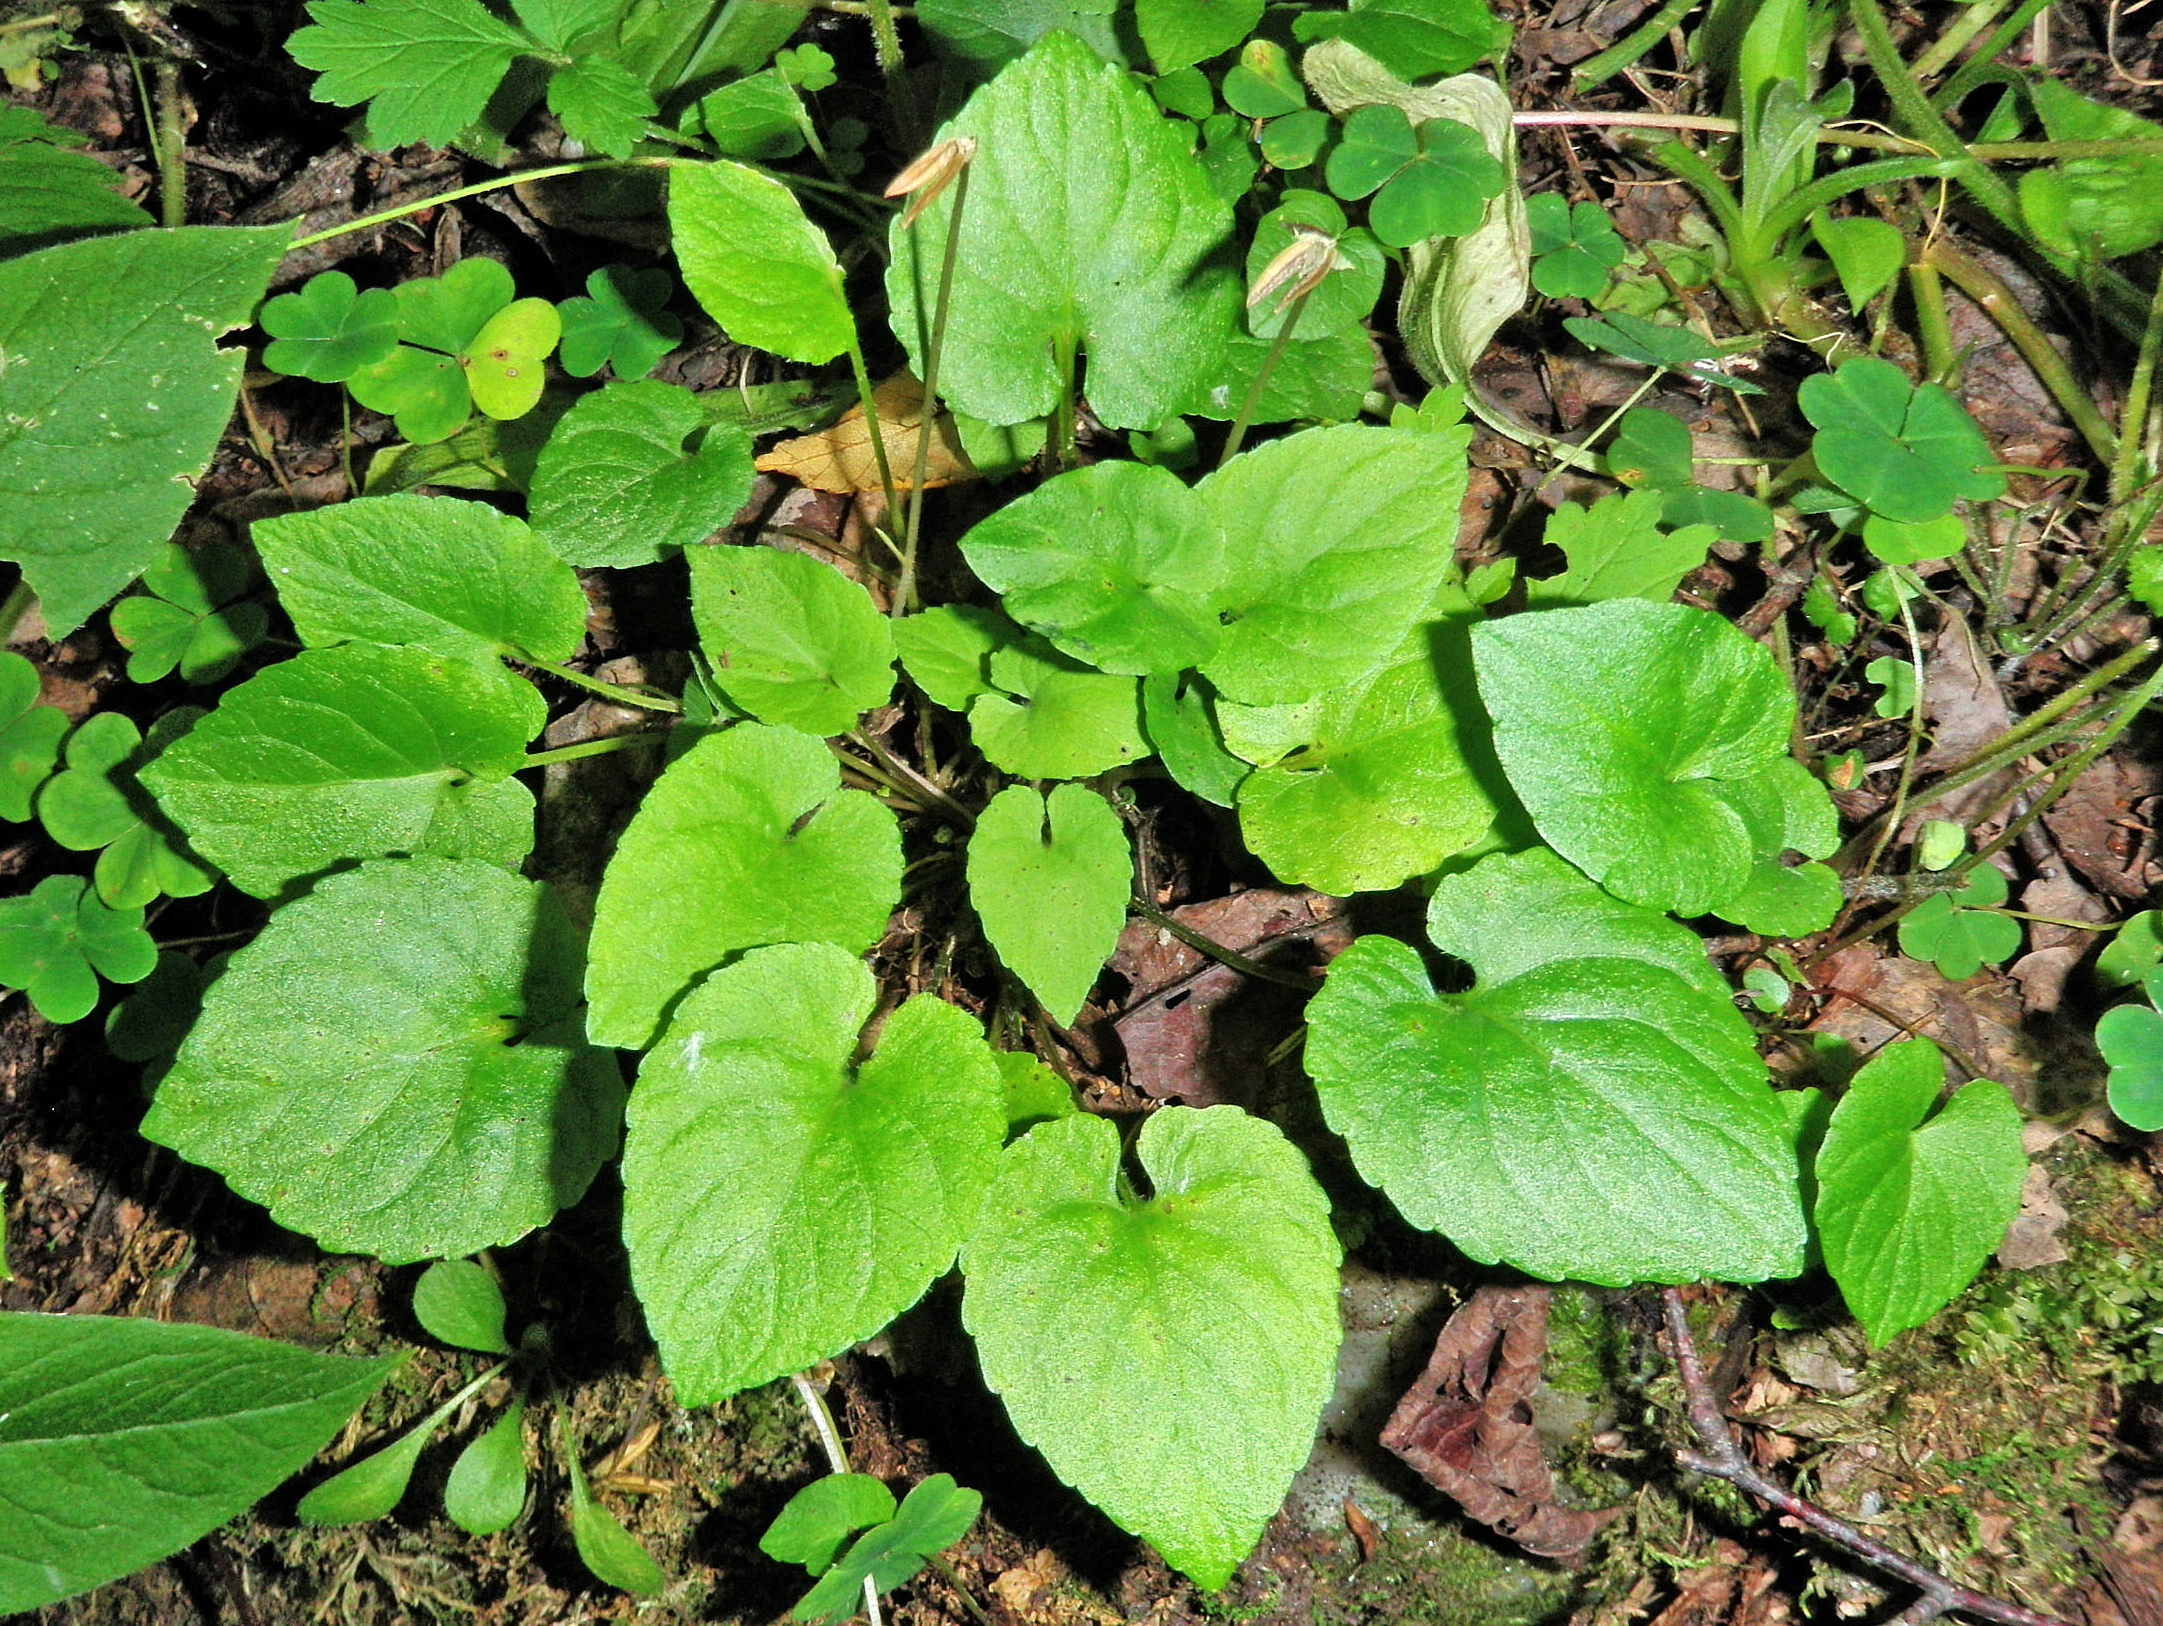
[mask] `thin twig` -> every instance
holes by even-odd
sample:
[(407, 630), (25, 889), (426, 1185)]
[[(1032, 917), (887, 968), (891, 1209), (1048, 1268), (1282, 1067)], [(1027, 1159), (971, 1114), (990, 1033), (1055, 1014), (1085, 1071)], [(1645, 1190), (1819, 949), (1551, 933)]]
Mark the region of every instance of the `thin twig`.
[(1776, 1509), (1786, 1519), (1853, 1553), (1864, 1562), (1916, 1588), (1924, 1595), (1897, 1619), (1902, 1622), (1926, 1622), (1954, 1612), (2002, 1626), (2066, 1626), (2061, 1621), (1960, 1586), (1778, 1485), (1751, 1465), (1727, 1426), (1718, 1398), (1706, 1378), (1688, 1324), (1687, 1308), (1679, 1288), (1664, 1289), (1667, 1327), (1690, 1422), (1702, 1449), (1676, 1451), (1682, 1467), (1722, 1479)]
[(1144, 899), (1131, 898), (1128, 906), (1144, 918), (1188, 946), (1247, 976), (1310, 993), (1321, 986), (1321, 978), (1283, 971), (1247, 957), (1212, 939)]

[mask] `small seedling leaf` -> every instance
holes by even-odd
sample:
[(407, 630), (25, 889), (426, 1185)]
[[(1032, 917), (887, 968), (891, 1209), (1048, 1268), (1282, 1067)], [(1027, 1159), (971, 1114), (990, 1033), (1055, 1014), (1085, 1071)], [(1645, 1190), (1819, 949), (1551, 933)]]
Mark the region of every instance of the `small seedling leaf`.
[(1939, 1051), (1925, 1039), (1890, 1043), (1856, 1074), (1834, 1112), (1814, 1162), (1818, 1189), (1814, 1215), (1827, 1266), (1875, 1346), (1925, 1322), (1964, 1289), (1999, 1243), (2018, 1212), (2026, 1170), (2021, 1115), (2004, 1086), (1984, 1079), (1969, 1083), (1938, 1106), (1945, 1078)]
[(373, 1452), (311, 1489), (299, 1502), (294, 1511), (303, 1524), (319, 1526), (341, 1526), (364, 1523), (388, 1516), (405, 1496), (421, 1454), (443, 1422), (445, 1413), (436, 1412), (423, 1419), (390, 1445)]
[(892, 1519), (897, 1505), (891, 1492), (879, 1478), (859, 1473), (833, 1473), (811, 1482), (793, 1495), (758, 1541), (760, 1550), (775, 1561), (800, 1565), (813, 1577), (824, 1574), (856, 1533)]
[(392, 1262), (459, 1256), (516, 1240), (577, 1199), (615, 1146), (623, 1089), (615, 1058), (582, 1040), (583, 938), (551, 891), (481, 861), (382, 859), (327, 878), (276, 914), (260, 936), (235, 954), (161, 1086), (142, 1130), (147, 1137), (223, 1174), (236, 1191), (270, 1208), (275, 1219), (332, 1249), (371, 1253)]
[(1883, 220), (1859, 216), (1835, 218), (1821, 210), (1812, 217), (1812, 235), (1833, 266), (1852, 311), (1858, 314), (1897, 276), (1907, 256), (1907, 241), (1898, 228)]
[(666, 1589), (668, 1578), (642, 1544), (605, 1508), (595, 1500), (575, 1451), (566, 1450), (566, 1460), (570, 1489), (572, 1534), (579, 1559), (593, 1575), (605, 1583), (638, 1596), (656, 1596)]
[(1882, 687), (1884, 691), (1873, 703), (1873, 710), (1880, 718), (1893, 719), (1907, 716), (1914, 709), (1918, 694), (1913, 661), (1905, 657), (1884, 656), (1873, 659), (1864, 668), (1864, 680)]
[(424, 1272), (414, 1288), (412, 1307), (415, 1318), (429, 1335), (456, 1348), (507, 1356), (512, 1352), (505, 1334), (506, 1307), (500, 1289), (487, 1271), (474, 1261), (462, 1260), (438, 1260)]
[(885, 703), (893, 693), (895, 652), (888, 619), (879, 613), (865, 589), (822, 560), (770, 548), (725, 546), (693, 549), (690, 556), (693, 619), (716, 682), (732, 703), (763, 722), (786, 725), (816, 736), (838, 735), (854, 727), (860, 714)]
[(535, 531), (552, 551), (572, 565), (629, 567), (654, 562), (726, 526), (750, 494), (754, 477), (750, 438), (734, 426), (710, 423), (696, 396), (679, 385), (642, 380), (612, 383), (574, 405), (543, 448), (534, 473), (531, 510)]
[(1625, 412), (1603, 456), (1609, 474), (1626, 487), (1665, 489), (1690, 485), (1695, 473), (1694, 441), (1689, 428), (1673, 415), (1655, 408), (1637, 407)]
[(509, 1528), (523, 1511), (527, 1492), (527, 1473), (523, 1441), (524, 1403), (515, 1397), (503, 1415), (460, 1453), (449, 1473), (444, 1492), (444, 1512), (462, 1531), (479, 1537)]
[[(1007, 1150), (965, 1258), (964, 1320), (976, 1340), (986, 1382), (1001, 1396), (1017, 1430), (1067, 1482), (1205, 1588), (1220, 1588), (1259, 1538), (1311, 1448), (1316, 1420), (1331, 1391), (1340, 1332), (1337, 1311), (1339, 1249), (1324, 1196), (1299, 1152), (1271, 1125), (1228, 1106), (1165, 1109), (1144, 1121), (1135, 1152), (1155, 1194), (1147, 1200), (1121, 1196), (1119, 1131), (1104, 1118), (1082, 1115), (1041, 1124)], [(1146, 1360), (1151, 1380), (1138, 1388), (1126, 1378), (1137, 1355)]]
[(669, 220), (683, 278), (693, 296), (734, 341), (812, 366), (832, 359), (856, 343), (856, 324), (844, 294), (841, 270), (826, 236), (808, 220), (794, 195), (782, 183), (740, 164), (724, 161), (671, 171)]
[(1103, 964), (1115, 948), (1125, 920), (1133, 863), (1124, 827), (1102, 797), (1077, 785), (1060, 785), (1047, 797), (1026, 786), (1008, 786), (983, 809), (968, 843), (968, 894), (993, 948), (1061, 1026), (1071, 1026)]
[(878, 1592), (888, 1592), (914, 1578), (936, 1554), (966, 1535), (982, 1508), (980, 1493), (959, 1487), (948, 1474), (934, 1474), (913, 1487), (892, 1520), (868, 1530), (852, 1544), (848, 1552), (790, 1612), (793, 1619), (836, 1626), (862, 1609), (865, 1582)]
[(641, 1069), (626, 1137), (624, 1231), (635, 1283), (672, 1382), (686, 1405), (707, 1404), (833, 1355), (884, 1327), (950, 1266), (989, 1180), (1007, 1126), (998, 1071), (976, 1023), (956, 1007), (922, 994), (888, 1017), (870, 1059), (854, 1064), (878, 990), (854, 952), (818, 942), (756, 948), (691, 990)]
[(596, 901), (590, 983), (590, 1031), (597, 1042), (642, 1050), (652, 1043), (674, 1003), (697, 979), (748, 947), (777, 942), (836, 944), (854, 954), (876, 942), (900, 896), (901, 844), (894, 815), (865, 792), (841, 790), (839, 765), (821, 741), (791, 729), (746, 723), (700, 741), (667, 768), (620, 839)]
[(1702, 564), (1717, 535), (1711, 526), (1696, 525), (1667, 530), (1662, 528), (1667, 498), (1661, 491), (1643, 490), (1603, 497), (1589, 508), (1566, 502), (1556, 509), (1547, 522), (1543, 540), (1562, 549), (1569, 567), (1562, 575), (1527, 583), (1527, 603), (1532, 606), (1586, 604), (1608, 599), (1631, 598), (1666, 601), (1689, 572)]

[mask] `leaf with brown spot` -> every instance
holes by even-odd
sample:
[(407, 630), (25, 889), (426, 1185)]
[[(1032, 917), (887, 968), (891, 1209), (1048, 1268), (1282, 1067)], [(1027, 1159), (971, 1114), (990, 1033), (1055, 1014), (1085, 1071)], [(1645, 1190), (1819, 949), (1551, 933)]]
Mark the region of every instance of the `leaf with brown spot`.
[[(861, 404), (852, 406), (828, 429), (780, 442), (755, 461), (758, 471), (784, 474), (820, 491), (863, 494), (883, 489)], [(872, 394), (896, 491), (909, 491), (914, 474), (924, 402), (922, 383), (905, 372), (889, 377)], [(942, 412), (936, 418), (924, 484), (927, 490), (978, 477), (960, 443), (951, 416)]]

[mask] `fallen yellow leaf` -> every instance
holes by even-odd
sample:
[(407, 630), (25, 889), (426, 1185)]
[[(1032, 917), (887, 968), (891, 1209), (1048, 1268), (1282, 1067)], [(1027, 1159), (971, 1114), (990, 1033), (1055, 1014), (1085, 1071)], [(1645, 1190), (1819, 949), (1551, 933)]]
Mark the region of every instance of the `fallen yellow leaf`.
[[(880, 491), (881, 483), (861, 404), (851, 407), (827, 430), (781, 442), (755, 460), (760, 471), (784, 474), (820, 491), (860, 494)], [(908, 373), (897, 374), (877, 386), (873, 394), (896, 491), (910, 490), (917, 452), (924, 398), (922, 384)], [(949, 414), (940, 413), (935, 422), (924, 484), (927, 490), (978, 477), (962, 448)]]

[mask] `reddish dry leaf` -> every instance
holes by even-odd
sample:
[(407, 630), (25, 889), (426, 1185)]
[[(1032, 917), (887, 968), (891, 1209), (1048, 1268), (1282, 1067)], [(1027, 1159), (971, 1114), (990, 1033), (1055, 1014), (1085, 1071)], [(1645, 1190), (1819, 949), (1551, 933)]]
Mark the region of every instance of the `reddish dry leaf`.
[(2043, 817), (2066, 860), (2093, 885), (2120, 899), (2145, 900), (2158, 879), (2153, 830), (2135, 813), (2163, 788), (2163, 769), (2125, 755), (2110, 754), (2097, 761)]
[[(757, 470), (788, 475), (819, 491), (863, 494), (883, 490), (861, 404), (849, 408), (832, 426), (820, 432), (783, 441), (756, 459)], [(908, 491), (913, 477), (924, 401), (922, 383), (907, 373), (898, 373), (877, 386), (873, 393), (895, 490)], [(976, 472), (961, 446), (950, 415), (937, 416), (927, 467), (926, 490), (977, 477)]]
[(1534, 1554), (1571, 1563), (1579, 1561), (1595, 1533), (1623, 1510), (1586, 1511), (1556, 1506), (1552, 1476), (1531, 1419), (1531, 1398), (1539, 1383), (1551, 1293), (1547, 1287), (1481, 1287), (1446, 1323), (1425, 1372), (1401, 1400), (1381, 1436), (1381, 1443), (1475, 1518)]

